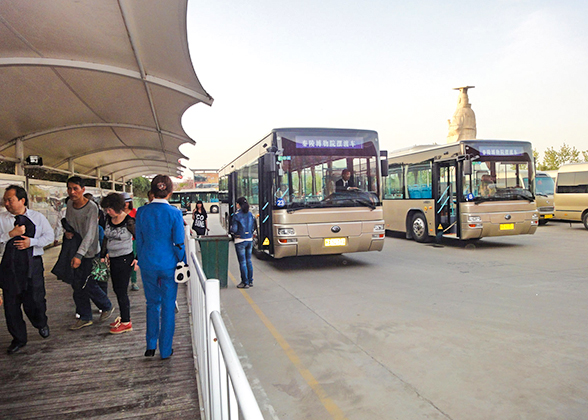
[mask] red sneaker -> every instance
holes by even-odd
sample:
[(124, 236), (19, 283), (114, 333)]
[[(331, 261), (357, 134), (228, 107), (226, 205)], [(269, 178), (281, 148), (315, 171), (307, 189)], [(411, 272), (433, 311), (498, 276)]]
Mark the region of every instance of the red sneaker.
[(117, 317), (114, 321), (115, 322), (113, 322), (108, 325), (112, 328), (113, 327), (117, 327), (121, 322), (121, 317)]
[(133, 330), (132, 326), (132, 322), (129, 321), (128, 323), (120, 322), (119, 325), (115, 326), (110, 329), (110, 333), (113, 334), (119, 334)]

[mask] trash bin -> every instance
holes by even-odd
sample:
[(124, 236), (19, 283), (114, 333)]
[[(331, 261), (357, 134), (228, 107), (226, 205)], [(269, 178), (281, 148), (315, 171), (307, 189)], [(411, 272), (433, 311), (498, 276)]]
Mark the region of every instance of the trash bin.
[(207, 278), (214, 279), (218, 279), (220, 282), (220, 288), (227, 288), (228, 270), (228, 255), (229, 243), (232, 238), (228, 235), (213, 235), (209, 236), (203, 236), (194, 239), (200, 243), (202, 267)]

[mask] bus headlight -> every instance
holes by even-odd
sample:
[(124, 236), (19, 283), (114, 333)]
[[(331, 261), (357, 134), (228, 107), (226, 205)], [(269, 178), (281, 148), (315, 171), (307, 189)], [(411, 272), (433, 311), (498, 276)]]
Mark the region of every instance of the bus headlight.
[(538, 219), (539, 217), (538, 213), (533, 213), (532, 218), (533, 219)]
[(384, 230), (384, 225), (382, 224), (377, 224), (375, 225), (374, 226), (374, 232), (383, 232)]
[(468, 223), (478, 223), (482, 222), (482, 220), (481, 216), (479, 216), (469, 215), (467, 221), (468, 219)]
[(291, 236), (295, 235), (295, 230), (292, 228), (278, 228), (278, 233), (277, 231), (278, 236)]

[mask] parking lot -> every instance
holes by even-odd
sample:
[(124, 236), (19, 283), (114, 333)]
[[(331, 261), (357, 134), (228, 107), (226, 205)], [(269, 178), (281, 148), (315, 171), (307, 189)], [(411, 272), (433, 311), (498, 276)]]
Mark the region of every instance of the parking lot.
[[(447, 239), (441, 244), (419, 244), (397, 235), (387, 237), (384, 251), (323, 257), (306, 257), (269, 261), (254, 260), (255, 287), (247, 290), (235, 289), (240, 273), (231, 243), (229, 288), (221, 292), (223, 315), (266, 418), (284, 419), (585, 419), (588, 412), (588, 303), (586, 244), (588, 233), (581, 224), (550, 222), (534, 235), (483, 239), (474, 246)], [(219, 230), (217, 216), (210, 215), (211, 226)]]

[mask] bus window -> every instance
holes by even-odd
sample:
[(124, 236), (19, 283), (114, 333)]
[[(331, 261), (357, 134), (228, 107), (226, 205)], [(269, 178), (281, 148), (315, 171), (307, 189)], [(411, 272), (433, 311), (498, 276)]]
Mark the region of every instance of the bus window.
[(408, 166), (407, 174), (406, 178), (407, 182), (408, 198), (425, 198), (429, 199), (432, 198), (432, 162), (421, 163)]
[(377, 162), (375, 157), (363, 158), (332, 157), (332, 159), (320, 156), (293, 156), (290, 160), (286, 160), (281, 163), (282, 175), (279, 179), (279, 191), (276, 195), (282, 195), (286, 203), (308, 203), (321, 201), (335, 192), (335, 183), (340, 180), (344, 169), (350, 169), (354, 185), (361, 191), (377, 193), (377, 175), (376, 177)]
[(384, 199), (404, 199), (403, 188), (403, 175), (402, 166), (395, 165), (389, 167), (389, 173), (385, 181)]

